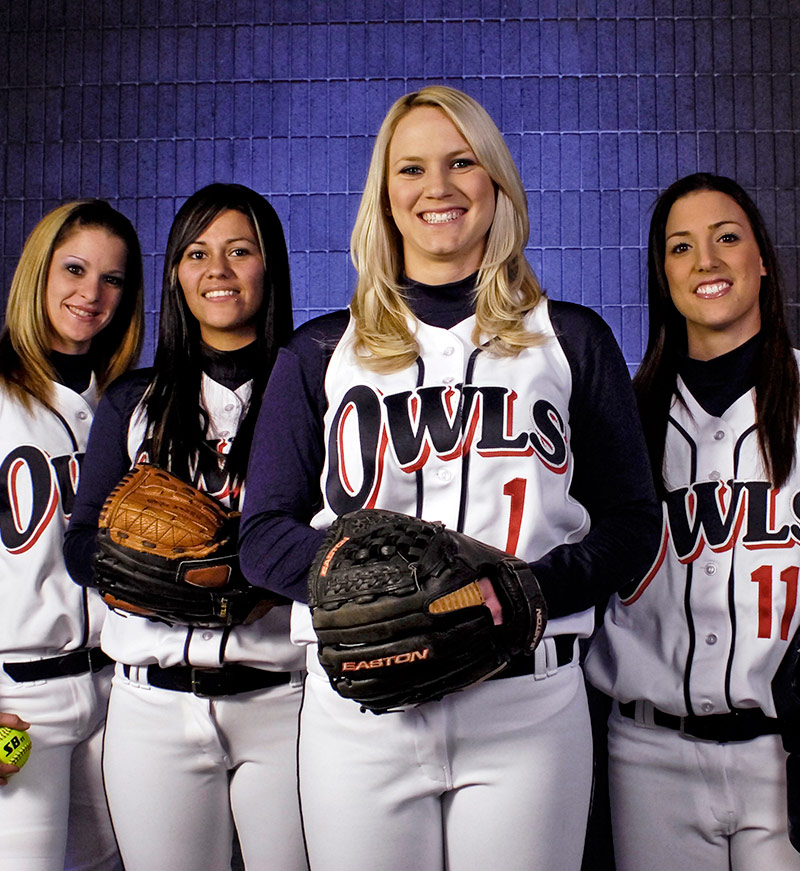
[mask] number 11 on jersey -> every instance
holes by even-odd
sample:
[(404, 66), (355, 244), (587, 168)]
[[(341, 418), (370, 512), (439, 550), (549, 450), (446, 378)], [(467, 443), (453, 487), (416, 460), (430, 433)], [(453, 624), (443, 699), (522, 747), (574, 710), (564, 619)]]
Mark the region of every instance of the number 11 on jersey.
[[(771, 638), (772, 632), (773, 566), (765, 565), (754, 570), (751, 574), (751, 582), (758, 584), (758, 638)], [(780, 572), (780, 581), (786, 585), (784, 610), (780, 627), (780, 640), (788, 640), (791, 623), (797, 602), (798, 575), (800, 570), (797, 566), (789, 566)]]

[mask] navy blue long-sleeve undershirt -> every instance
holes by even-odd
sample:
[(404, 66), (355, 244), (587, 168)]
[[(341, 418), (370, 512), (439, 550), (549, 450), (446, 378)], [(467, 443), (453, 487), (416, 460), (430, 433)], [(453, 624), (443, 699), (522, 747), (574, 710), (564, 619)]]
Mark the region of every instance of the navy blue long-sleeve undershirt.
[[(101, 399), (94, 418), (85, 456), (81, 468), (79, 489), (65, 538), (64, 552), (67, 568), (74, 580), (84, 586), (93, 584), (92, 558), (97, 548), (97, 529), (99, 517), (106, 498), (131, 467), (128, 443), (130, 421), (154, 374), (153, 369), (141, 369), (123, 375), (110, 386)], [(233, 351), (219, 351), (201, 344), (200, 355), (203, 371), (215, 381), (233, 390), (253, 377), (254, 368), (258, 363), (256, 346), (252, 344)]]
[[(569, 493), (588, 510), (592, 528), (582, 541), (557, 547), (532, 564), (554, 619), (598, 605), (649, 567), (659, 542), (661, 519), (627, 369), (611, 331), (598, 315), (578, 305), (548, 301), (551, 319), (570, 366), (573, 380), (568, 412), (575, 471)], [(269, 382), (253, 442), (241, 528), (240, 557), (243, 570), (251, 583), (267, 587), (298, 601), (306, 601), (306, 574), (325, 533), (308, 525), (322, 506), (320, 478), (325, 458), (323, 423), (327, 404), (324, 387), (325, 373), (333, 350), (346, 329), (350, 313), (345, 311), (323, 316), (302, 326), (280, 353)], [(436, 327), (450, 328), (473, 313), (468, 281), (433, 288), (412, 284), (406, 295), (417, 318)]]

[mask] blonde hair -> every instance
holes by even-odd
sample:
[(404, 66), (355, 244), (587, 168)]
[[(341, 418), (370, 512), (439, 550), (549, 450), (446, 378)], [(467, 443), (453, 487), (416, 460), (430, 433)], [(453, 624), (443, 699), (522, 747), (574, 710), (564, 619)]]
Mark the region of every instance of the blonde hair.
[(5, 327), (0, 338), (0, 382), (29, 409), (32, 397), (49, 406), (53, 395), (52, 382), (58, 378), (49, 358), (54, 332), (47, 311), (47, 281), (54, 251), (75, 233), (84, 228), (99, 227), (120, 238), (126, 244), (127, 256), (122, 298), (110, 323), (92, 340), (91, 350), (96, 379), (101, 390), (112, 380), (130, 368), (138, 355), (143, 333), (144, 316), (142, 260), (138, 238), (129, 220), (103, 200), (79, 200), (60, 206), (42, 218), (27, 239), (11, 283), (6, 311)]
[(430, 86), (403, 96), (393, 104), (382, 123), (375, 142), (362, 198), (351, 238), (351, 256), (359, 277), (350, 307), (355, 321), (355, 351), (363, 357), (363, 364), (379, 372), (397, 371), (411, 365), (418, 355), (418, 346), (412, 331), (413, 316), (397, 283), (402, 269), (402, 238), (390, 215), (386, 180), (389, 145), (399, 121), (417, 106), (430, 106), (441, 110), (461, 134), (494, 183), (496, 194), (495, 214), (487, 239), (476, 287), (476, 323), (472, 338), (477, 346), (489, 339), (486, 347), (497, 355), (512, 356), (542, 340), (525, 328), (522, 318), (544, 295), (523, 251), (529, 235), (527, 201), (521, 179), (502, 135), (484, 108), (465, 93), (446, 86)]

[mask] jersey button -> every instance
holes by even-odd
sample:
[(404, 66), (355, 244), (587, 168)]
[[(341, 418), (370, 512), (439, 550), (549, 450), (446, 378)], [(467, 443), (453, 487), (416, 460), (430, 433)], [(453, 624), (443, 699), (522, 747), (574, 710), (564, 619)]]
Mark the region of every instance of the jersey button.
[(714, 704), (708, 701), (701, 704), (701, 708), (704, 713), (709, 713), (713, 712), (714, 708)]
[(720, 480), (721, 476), (720, 472), (716, 470), (715, 470), (711, 472), (710, 471), (709, 478), (711, 480), (716, 481)]
[(80, 420), (86, 420), (88, 416), (87, 412), (83, 411), (79, 411), (77, 414), (77, 418)]
[(448, 346), (444, 348), (442, 352), (444, 356), (450, 356), (454, 353), (455, 349), (455, 348), (451, 346)]
[(437, 476), (441, 481), (445, 482), (449, 482), (452, 477), (452, 473), (447, 469), (442, 468), (437, 471)]
[(233, 411), (234, 407), (234, 405), (232, 404), (228, 404), (224, 406), (224, 411), (229, 412)]
[(445, 376), (445, 377), (441, 379), (443, 384), (447, 385), (451, 384), (455, 380), (453, 376)]
[(214, 635), (210, 632), (207, 631), (202, 633), (202, 639), (206, 641), (212, 640), (213, 636)]
[(227, 430), (224, 430), (219, 432), (221, 437), (226, 437), (229, 435), (229, 431)]
[(717, 643), (718, 638), (715, 633), (710, 633), (706, 636), (705, 640), (708, 645), (713, 645)]
[(710, 563), (705, 566), (705, 573), (708, 575), (714, 575), (717, 570), (716, 564)]
[(714, 433), (714, 439), (718, 441), (722, 440), (725, 436), (725, 432), (721, 430), (718, 431)]

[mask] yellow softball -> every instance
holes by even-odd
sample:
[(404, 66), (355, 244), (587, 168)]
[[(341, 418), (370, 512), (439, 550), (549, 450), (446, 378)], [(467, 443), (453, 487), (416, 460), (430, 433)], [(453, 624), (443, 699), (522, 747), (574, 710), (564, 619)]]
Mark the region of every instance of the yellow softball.
[(28, 732), (7, 727), (0, 726), (0, 762), (13, 764), (21, 768), (26, 762), (30, 754), (32, 743)]

